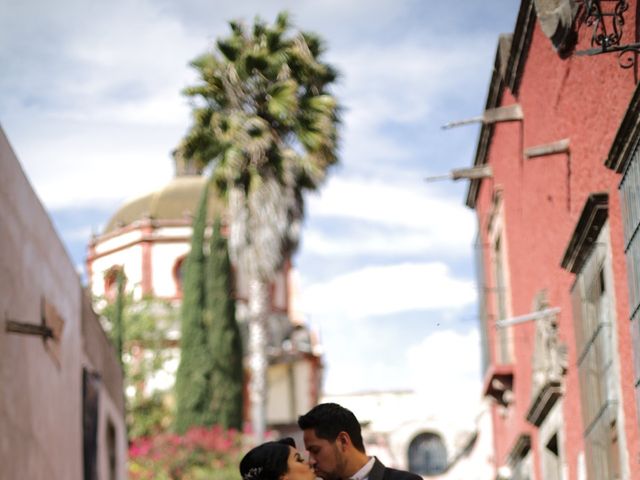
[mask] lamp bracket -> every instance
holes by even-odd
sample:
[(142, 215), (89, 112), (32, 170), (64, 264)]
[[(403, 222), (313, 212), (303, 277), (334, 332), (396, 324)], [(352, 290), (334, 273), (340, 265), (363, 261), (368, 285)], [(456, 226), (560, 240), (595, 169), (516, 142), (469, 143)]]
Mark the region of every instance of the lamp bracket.
[(592, 48), (575, 52), (577, 56), (591, 56), (606, 53), (617, 53), (619, 66), (625, 69), (631, 68), (635, 65), (638, 53), (640, 53), (640, 43), (635, 43), (624, 45), (620, 45), (625, 23), (624, 13), (629, 9), (629, 2), (625, 0), (579, 0), (583, 8), (583, 21), (587, 26), (592, 28), (591, 44)]

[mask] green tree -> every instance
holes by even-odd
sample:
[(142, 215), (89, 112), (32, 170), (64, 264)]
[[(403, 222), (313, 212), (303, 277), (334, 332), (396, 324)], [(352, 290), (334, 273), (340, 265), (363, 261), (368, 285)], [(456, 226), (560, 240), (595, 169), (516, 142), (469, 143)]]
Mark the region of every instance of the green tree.
[(214, 222), (207, 262), (206, 289), (206, 317), (210, 323), (210, 347), (212, 367), (211, 376), (211, 405), (214, 423), (224, 428), (241, 429), (243, 412), (243, 361), (242, 342), (239, 327), (236, 319), (231, 280), (231, 268), (226, 241), (221, 232), (221, 223), (219, 219)]
[(149, 395), (146, 389), (147, 381), (165, 368), (167, 363), (174, 355), (169, 332), (175, 329), (178, 323), (176, 311), (168, 302), (150, 298), (146, 298), (133, 302), (132, 293), (124, 293), (118, 301), (108, 303), (100, 311), (102, 324), (115, 346), (120, 338), (122, 343), (122, 355), (125, 378), (127, 417), (127, 431), (130, 439), (152, 435), (165, 431), (171, 425), (173, 418), (171, 403), (171, 392), (158, 390)]
[(217, 40), (216, 49), (197, 58), (192, 64), (199, 73), (200, 82), (184, 91), (193, 101), (193, 125), (177, 149), (176, 159), (199, 171), (211, 164), (213, 181), (228, 201), (230, 224), (229, 250), (236, 267), (248, 282), (249, 335), (248, 343), (250, 372), (249, 394), (254, 435), (261, 441), (266, 427), (266, 325), (269, 312), (269, 285), (285, 260), (297, 246), (303, 211), (303, 190), (317, 188), (324, 179), (328, 168), (337, 162), (337, 146), (338, 104), (329, 90), (337, 75), (332, 67), (321, 60), (324, 48), (322, 39), (313, 33), (293, 31), (287, 13), (280, 13), (272, 26), (257, 18), (250, 30), (238, 22), (230, 22), (231, 35)]
[(208, 185), (204, 191), (193, 223), (191, 249), (185, 261), (181, 316), (180, 360), (175, 383), (176, 407), (175, 428), (178, 433), (184, 433), (190, 426), (209, 425), (213, 423), (211, 408), (211, 387), (210, 383), (211, 369), (210, 351), (208, 347), (208, 330), (205, 320), (205, 256), (203, 248), (206, 221)]

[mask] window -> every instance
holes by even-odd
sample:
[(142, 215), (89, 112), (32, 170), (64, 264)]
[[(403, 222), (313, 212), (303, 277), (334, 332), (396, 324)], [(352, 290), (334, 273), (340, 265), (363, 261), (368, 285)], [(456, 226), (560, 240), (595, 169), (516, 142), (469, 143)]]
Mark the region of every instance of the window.
[(614, 315), (612, 305), (612, 276), (609, 255), (609, 231), (606, 221), (601, 229), (597, 239), (579, 272), (572, 290), (573, 310), (579, 374), (588, 478), (619, 478), (620, 448), (617, 441), (617, 424), (618, 408), (617, 395), (619, 378), (614, 360)]
[(556, 431), (546, 443), (544, 447), (542, 463), (543, 467), (544, 480), (562, 480), (562, 470), (561, 472), (562, 465), (557, 432)]
[(110, 268), (104, 275), (104, 290), (107, 301), (111, 302), (115, 301), (118, 296), (119, 290), (120, 289), (124, 290), (124, 285), (126, 282), (126, 276), (125, 278), (123, 267), (117, 265)]
[(483, 378), (488, 369), (490, 361), (489, 354), (488, 326), (487, 322), (488, 318), (486, 301), (487, 289), (484, 265), (484, 252), (481, 235), (479, 232), (474, 243), (475, 262), (478, 296), (478, 311), (480, 324), (481, 344), (481, 371)]
[(541, 454), (541, 459), (542, 479), (547, 480), (563, 480), (563, 466), (565, 459), (563, 448), (564, 443), (563, 430), (564, 426), (562, 401), (558, 401), (554, 406), (539, 428), (538, 435), (538, 447)]
[[(502, 320), (508, 318), (507, 309), (506, 287), (505, 274), (505, 259), (503, 245), (502, 234), (496, 238), (493, 247), (494, 273), (495, 283), (495, 296), (497, 320)], [(502, 364), (511, 363), (510, 346), (509, 338), (510, 328), (498, 328), (498, 359)]]
[(635, 375), (636, 399), (640, 410), (640, 157), (640, 150), (636, 149), (629, 164), (620, 184), (620, 190), (624, 231), (624, 239), (627, 264), (629, 289), (630, 315), (635, 361)]
[(183, 285), (184, 275), (186, 263), (186, 257), (183, 256), (177, 259), (174, 265), (173, 270), (173, 275), (176, 286), (176, 295), (181, 297), (183, 290)]
[[(505, 227), (505, 215), (501, 189), (497, 188), (494, 192), (487, 225), (488, 243), (490, 254), (490, 274), (492, 278), (492, 283), (490, 287), (492, 304), (490, 311), (492, 323), (508, 318), (510, 314), (508, 255)], [(496, 364), (507, 365), (512, 363), (513, 350), (512, 339), (512, 327), (497, 328), (493, 344), (492, 358)]]
[(117, 445), (116, 430), (113, 423), (110, 419), (107, 421), (106, 438), (107, 455), (108, 473), (108, 480), (117, 480)]
[(409, 470), (414, 473), (425, 476), (438, 475), (446, 471), (447, 465), (447, 453), (446, 448), (439, 435), (432, 433), (422, 433), (412, 440), (409, 447)]
[(97, 443), (99, 400), (99, 395), (101, 383), (100, 375), (94, 372), (90, 372), (85, 368), (82, 373), (82, 409), (83, 441), (83, 471), (85, 480), (97, 480), (98, 476), (97, 465)]

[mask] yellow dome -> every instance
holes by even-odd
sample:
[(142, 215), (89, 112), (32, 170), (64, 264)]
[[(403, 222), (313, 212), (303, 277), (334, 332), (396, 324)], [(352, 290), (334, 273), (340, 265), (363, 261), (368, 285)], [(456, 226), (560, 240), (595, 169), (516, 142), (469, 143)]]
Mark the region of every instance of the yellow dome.
[[(179, 220), (192, 217), (196, 212), (204, 188), (208, 179), (199, 175), (185, 175), (175, 177), (164, 187), (159, 190), (134, 199), (126, 203), (111, 217), (104, 231), (106, 234), (139, 220), (150, 218), (156, 220)], [(221, 213), (224, 209), (222, 202), (217, 196), (211, 194), (210, 189), (208, 215), (210, 220)]]

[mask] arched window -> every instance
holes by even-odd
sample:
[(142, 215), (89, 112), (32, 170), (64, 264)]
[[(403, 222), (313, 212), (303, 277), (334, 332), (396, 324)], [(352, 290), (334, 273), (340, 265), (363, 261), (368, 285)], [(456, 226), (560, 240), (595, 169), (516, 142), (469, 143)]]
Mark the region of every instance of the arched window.
[(118, 294), (118, 275), (124, 275), (123, 268), (122, 266), (117, 265), (110, 268), (104, 275), (104, 290), (106, 299), (110, 302), (114, 302)]
[(176, 288), (177, 296), (181, 296), (183, 291), (183, 287), (184, 271), (186, 263), (186, 257), (184, 256), (177, 259), (174, 265), (173, 270), (173, 274), (174, 280), (176, 284)]
[(426, 476), (437, 475), (445, 472), (447, 465), (447, 453), (446, 448), (440, 436), (434, 433), (421, 433), (412, 440), (409, 446), (409, 470), (414, 473)]

